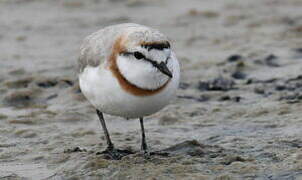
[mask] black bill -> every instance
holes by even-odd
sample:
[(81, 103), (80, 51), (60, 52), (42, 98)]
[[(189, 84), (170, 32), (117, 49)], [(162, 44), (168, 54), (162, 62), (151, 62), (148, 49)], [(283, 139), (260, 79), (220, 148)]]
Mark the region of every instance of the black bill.
[(164, 74), (171, 78), (173, 77), (173, 76), (171, 72), (168, 68), (166, 64), (163, 62), (159, 63), (161, 64), (154, 64), (156, 68)]

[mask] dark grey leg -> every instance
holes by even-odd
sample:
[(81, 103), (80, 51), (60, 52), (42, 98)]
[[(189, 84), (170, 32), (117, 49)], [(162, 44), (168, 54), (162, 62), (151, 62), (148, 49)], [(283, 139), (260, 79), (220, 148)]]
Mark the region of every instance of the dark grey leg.
[(141, 129), (142, 135), (142, 137), (141, 150), (145, 152), (143, 153), (147, 153), (147, 146), (145, 137), (145, 133), (143, 121), (143, 117), (141, 117), (140, 119), (139, 117)]
[(102, 126), (106, 139), (108, 147), (106, 148), (109, 150), (115, 149), (114, 148), (114, 146), (110, 138), (110, 136), (107, 128), (106, 125), (103, 115), (103, 113), (98, 110), (96, 110), (98, 116)]
[(134, 152), (127, 150), (123, 150), (115, 149), (113, 144), (110, 138), (110, 136), (107, 128), (105, 122), (103, 115), (103, 113), (98, 110), (96, 110), (98, 116), (100, 121), (106, 138), (107, 144), (108, 145), (106, 150), (102, 152), (96, 154), (104, 154), (109, 158), (107, 159), (119, 160), (124, 156), (131, 154), (135, 153)]

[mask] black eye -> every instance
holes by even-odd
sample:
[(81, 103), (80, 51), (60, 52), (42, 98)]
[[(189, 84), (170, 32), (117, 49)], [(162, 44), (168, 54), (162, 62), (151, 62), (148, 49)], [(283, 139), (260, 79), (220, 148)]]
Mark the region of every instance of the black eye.
[(141, 53), (137, 51), (133, 53), (133, 54), (136, 59), (141, 59), (146, 57)]

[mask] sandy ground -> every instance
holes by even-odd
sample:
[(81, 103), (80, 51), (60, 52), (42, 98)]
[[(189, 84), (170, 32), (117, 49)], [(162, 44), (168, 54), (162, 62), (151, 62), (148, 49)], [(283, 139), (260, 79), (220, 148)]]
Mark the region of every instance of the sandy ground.
[[(214, 179), (218, 180), (239, 179), (302, 179), (302, 59), (302, 0), (255, 0), (251, 1), (235, 0), (218, 1), (206, 0), (193, 0), (187, 1), (177, 0), (84, 0), (0, 0), (0, 179), (177, 179)], [(181, 63), (182, 77), (177, 97), (172, 104), (156, 114), (146, 118), (147, 141), (152, 150), (167, 150), (170, 156), (153, 156), (149, 159), (144, 159), (140, 153), (127, 156), (117, 162), (96, 154), (107, 147), (102, 130), (94, 110), (78, 91), (75, 68), (79, 45), (85, 36), (105, 26), (125, 22), (133, 22), (147, 25), (158, 29), (169, 37)], [(140, 152), (140, 129), (138, 120), (130, 120), (109, 116), (105, 116), (114, 144), (120, 148)], [(72, 151), (78, 146), (82, 151)]]

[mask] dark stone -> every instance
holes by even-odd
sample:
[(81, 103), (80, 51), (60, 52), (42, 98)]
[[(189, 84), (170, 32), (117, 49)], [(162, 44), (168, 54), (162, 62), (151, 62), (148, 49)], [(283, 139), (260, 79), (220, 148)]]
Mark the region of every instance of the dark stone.
[(231, 97), (227, 95), (221, 97), (220, 96), (219, 101), (226, 101), (231, 100)]
[(277, 85), (275, 88), (275, 90), (280, 91), (286, 90), (288, 88), (284, 85)]
[(219, 101), (230, 101), (231, 100), (235, 102), (240, 102), (241, 98), (240, 96), (231, 97), (227, 95), (221, 97), (220, 96)]
[(251, 84), (255, 81), (252, 79), (248, 79), (246, 82), (247, 85)]
[(235, 72), (231, 75), (234, 79), (245, 79), (246, 78), (246, 74), (240, 71), (237, 71)]
[(275, 61), (279, 58), (278, 57), (272, 54), (268, 55), (265, 59), (264, 58), (266, 65), (273, 67), (280, 67), (280, 65)]
[(234, 89), (235, 82), (232, 80), (221, 77), (219, 77), (212, 80), (205, 82), (199, 82), (198, 87), (199, 90), (204, 91), (227, 91), (233, 89)]
[(235, 54), (230, 56), (227, 58), (228, 63), (229, 62), (234, 62), (238, 61), (242, 59), (242, 56), (237, 54)]
[(233, 100), (236, 102), (240, 102), (242, 98), (239, 96), (235, 96), (237, 97), (233, 97)]
[(42, 88), (48, 88), (56, 86), (58, 82), (55, 80), (47, 80), (45, 81), (37, 82), (37, 85)]

